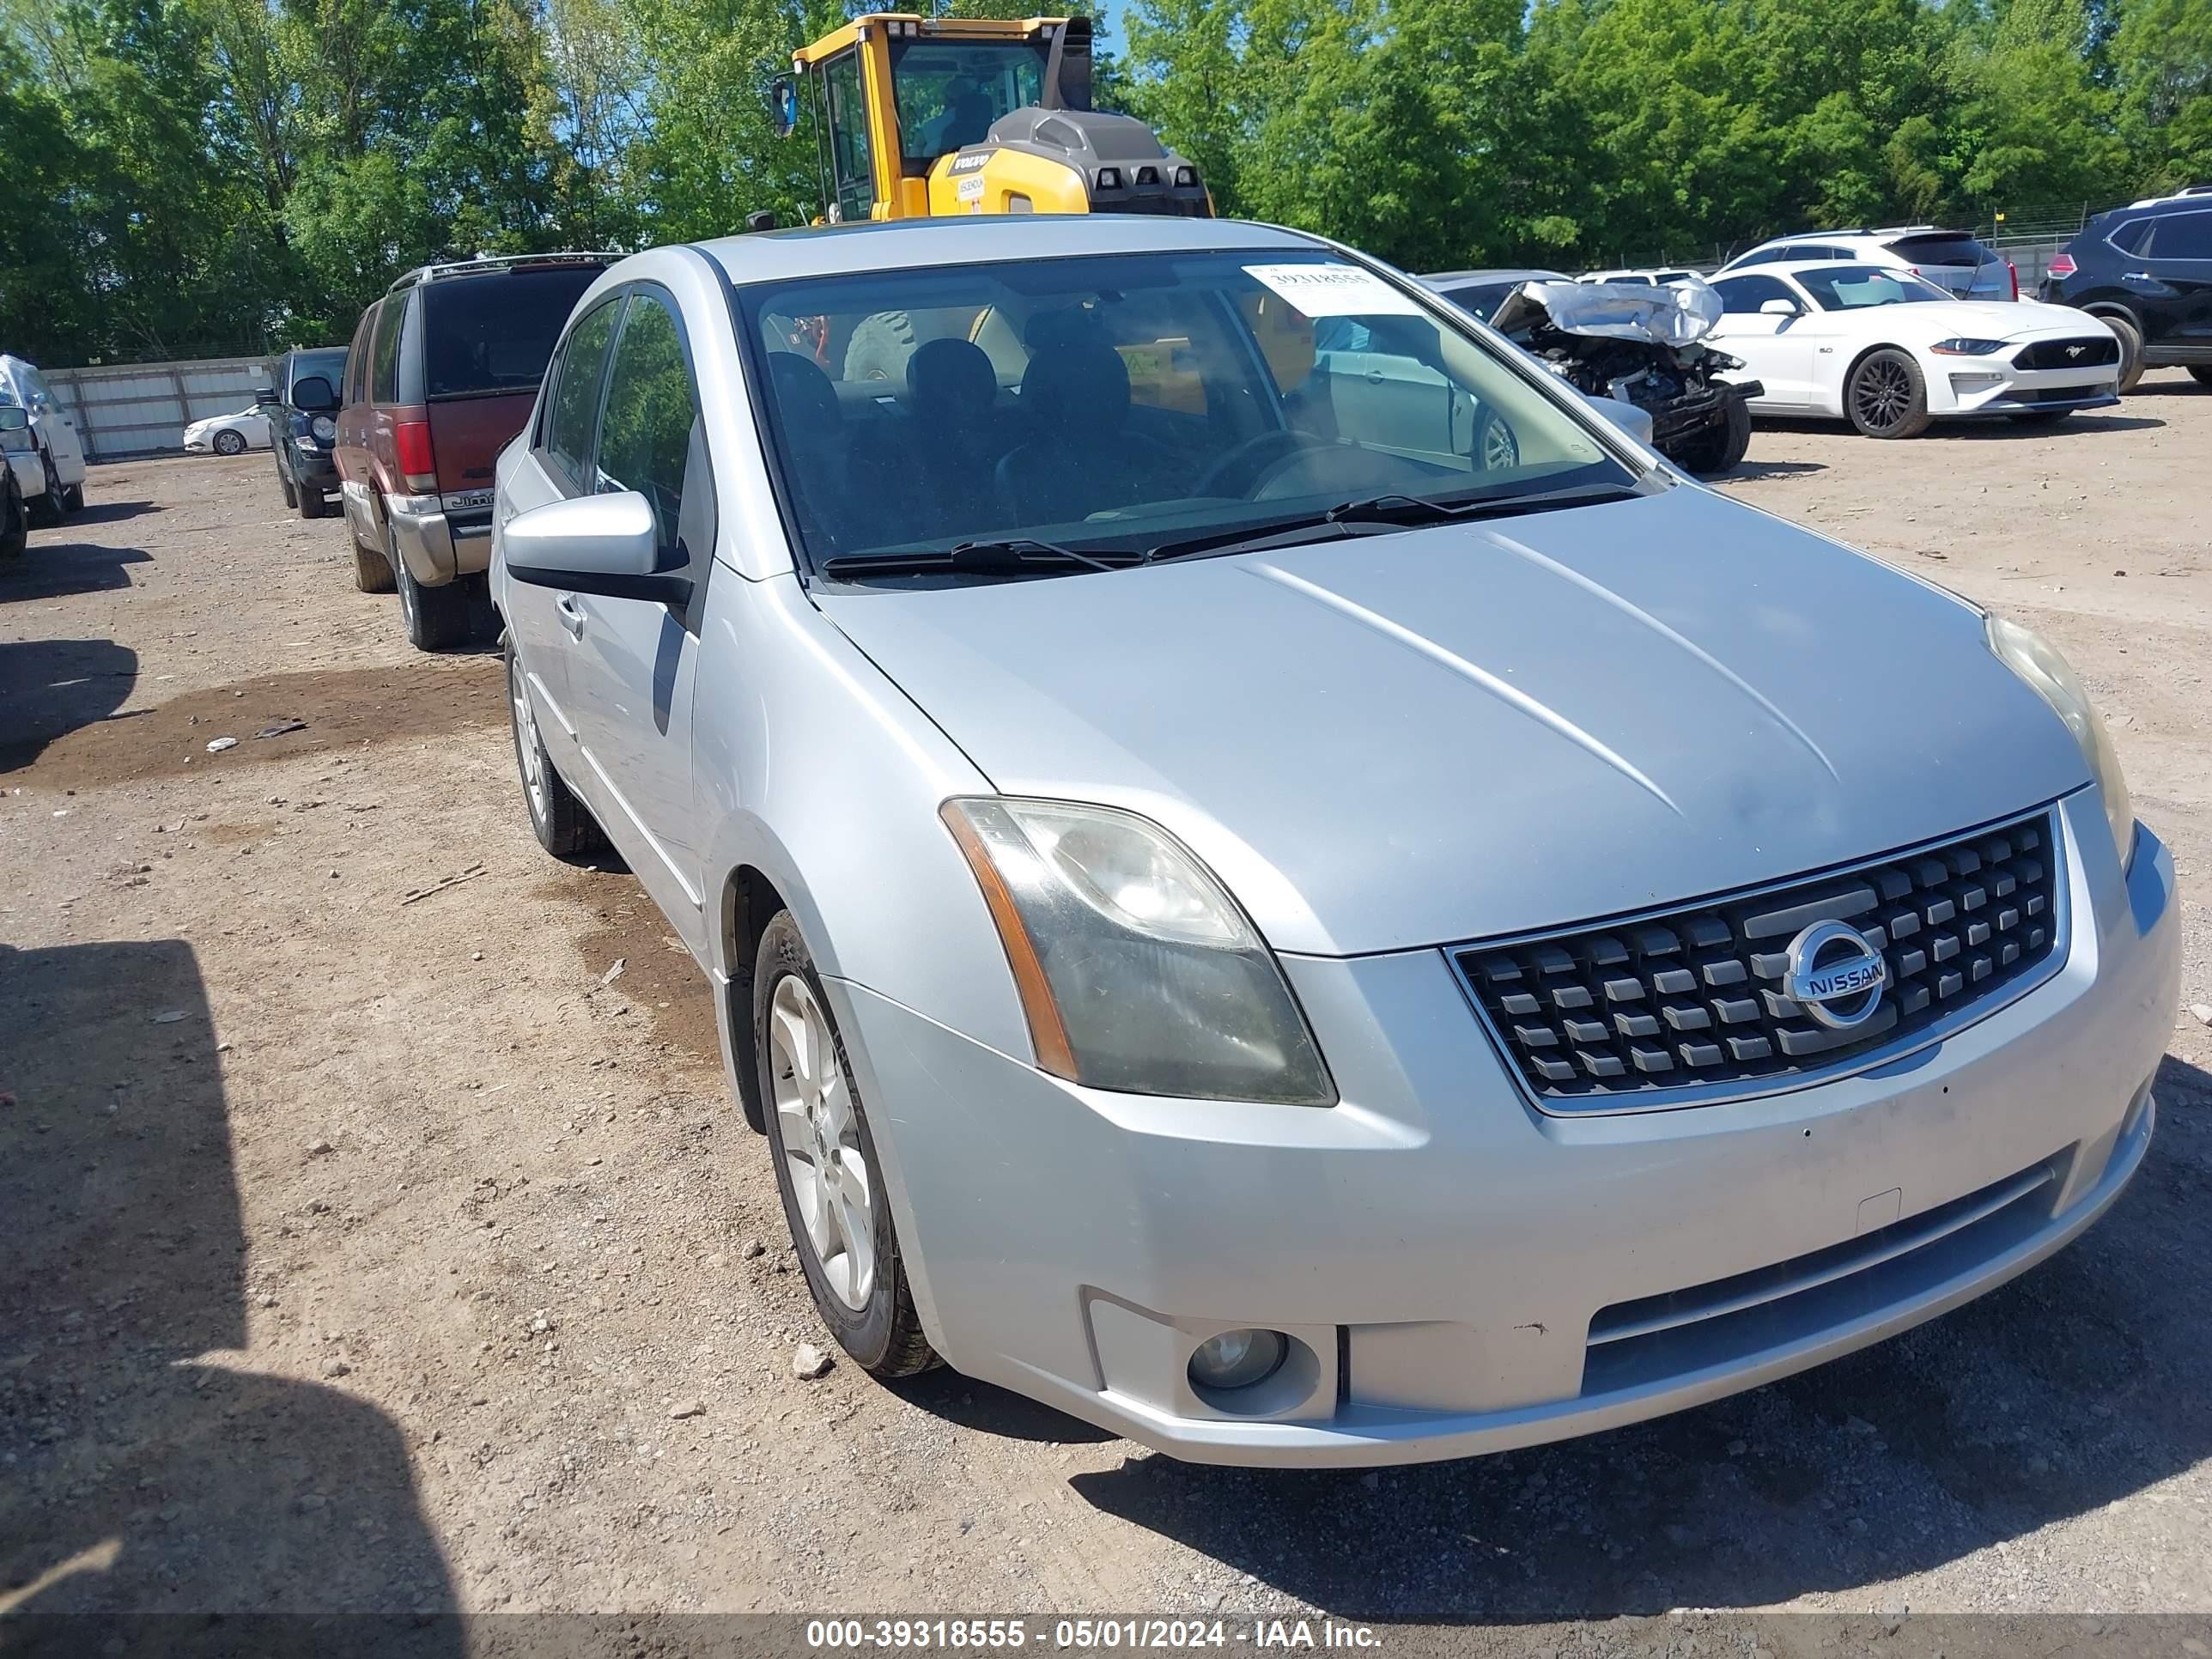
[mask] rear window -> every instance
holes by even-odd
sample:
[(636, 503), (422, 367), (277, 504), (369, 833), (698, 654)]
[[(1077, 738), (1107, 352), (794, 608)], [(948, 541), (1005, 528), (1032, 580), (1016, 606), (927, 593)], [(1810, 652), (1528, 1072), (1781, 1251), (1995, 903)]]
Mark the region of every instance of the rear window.
[(1486, 321), (1505, 297), (1521, 285), (1516, 281), (1441, 288), (1437, 291), (1449, 300), (1474, 315)]
[(423, 374), (426, 398), (533, 391), (542, 378), (554, 346), (576, 301), (601, 272), (599, 266), (580, 265), (517, 270), (430, 283), (424, 289)]
[(1886, 244), (1887, 250), (1914, 265), (1976, 268), (1996, 258), (1989, 249), (1972, 237), (1950, 234), (1925, 234), (1899, 238)]

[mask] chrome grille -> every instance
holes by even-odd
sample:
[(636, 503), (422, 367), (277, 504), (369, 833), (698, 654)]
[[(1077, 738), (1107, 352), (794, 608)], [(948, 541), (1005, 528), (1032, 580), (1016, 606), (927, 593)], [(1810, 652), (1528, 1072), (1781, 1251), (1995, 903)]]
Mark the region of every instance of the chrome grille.
[[(2047, 809), (2023, 819), (1855, 867), (1610, 924), (1455, 950), (1452, 957), (1499, 1048), (1540, 1105), (1553, 1110), (1623, 1110), (1747, 1094), (1800, 1084), (1939, 1036), (2009, 1000), (2063, 960), (2063, 911), (2055, 815)], [(1783, 990), (1790, 944), (1805, 927), (1825, 919), (1849, 922), (1883, 957), (1889, 976), (1876, 1011), (1862, 1024), (1838, 1030), (1819, 1024)]]

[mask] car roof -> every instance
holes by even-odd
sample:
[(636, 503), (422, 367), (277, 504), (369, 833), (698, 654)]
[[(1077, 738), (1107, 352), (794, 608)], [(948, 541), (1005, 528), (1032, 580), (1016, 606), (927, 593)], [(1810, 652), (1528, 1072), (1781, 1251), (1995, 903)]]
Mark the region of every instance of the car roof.
[(1808, 271), (1850, 270), (1863, 270), (1871, 275), (1897, 277), (1903, 268), (1879, 264), (1866, 261), (1816, 258), (1764, 263), (1750, 269), (1723, 273), (1726, 280), (1766, 275), (1801, 275)]
[(721, 265), (733, 284), (917, 267), (1123, 252), (1196, 251), (1313, 251), (1328, 246), (1318, 239), (1284, 228), (1236, 220), (1197, 219), (1126, 214), (955, 216), (750, 233), (701, 242), (694, 245)]
[(1562, 272), (1540, 268), (1489, 268), (1425, 274), (1416, 279), (1423, 283), (1432, 286), (1446, 283), (1507, 281), (1570, 281)]

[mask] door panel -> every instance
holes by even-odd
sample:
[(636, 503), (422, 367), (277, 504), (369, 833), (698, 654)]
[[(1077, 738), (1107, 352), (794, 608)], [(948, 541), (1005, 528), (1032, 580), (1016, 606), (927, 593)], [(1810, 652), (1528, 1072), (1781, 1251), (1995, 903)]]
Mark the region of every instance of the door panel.
[(2200, 351), (2212, 350), (2212, 210), (2177, 214), (2158, 219), (2151, 234), (2148, 258), (2141, 264), (2130, 264), (2124, 280), (2134, 295), (2145, 323), (2146, 344), (2185, 349), (2193, 361)]
[(1709, 338), (1712, 346), (1746, 362), (1745, 374), (1763, 383), (1763, 395), (1750, 405), (1759, 410), (1799, 410), (1822, 405), (1826, 400), (1815, 389), (1816, 334), (1821, 330), (1817, 312), (1790, 317), (1765, 314), (1758, 307), (1772, 299), (1788, 299), (1802, 306), (1807, 302), (1778, 278), (1759, 274), (1723, 279), (1713, 284), (1724, 306), (1721, 325)]
[[(708, 945), (691, 764), (691, 702), (698, 641), (692, 619), (701, 613), (702, 592), (682, 611), (658, 602), (593, 595), (576, 596), (585, 623), (571, 660), (569, 697), (592, 787), (610, 811), (604, 823), (627, 855), (634, 871), (695, 952), (704, 954)], [(591, 472), (597, 490), (639, 492), (653, 507), (664, 569), (685, 565), (702, 588), (711, 569), (714, 525), (711, 477), (685, 343), (672, 301), (660, 290), (645, 287), (631, 297), (610, 360)]]

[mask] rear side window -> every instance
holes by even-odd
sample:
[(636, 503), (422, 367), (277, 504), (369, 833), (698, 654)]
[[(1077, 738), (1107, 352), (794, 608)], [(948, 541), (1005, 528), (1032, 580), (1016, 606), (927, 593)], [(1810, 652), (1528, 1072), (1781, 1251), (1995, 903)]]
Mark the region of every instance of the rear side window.
[(2151, 254), (2160, 259), (2212, 260), (2212, 212), (2190, 212), (2158, 220), (2150, 246)]
[(1887, 250), (1913, 265), (1977, 268), (1996, 257), (1984, 245), (1970, 236), (1924, 234), (1898, 238), (1886, 244)]
[(2125, 252), (2138, 253), (2143, 251), (2148, 240), (2149, 234), (2154, 222), (2148, 219), (2137, 219), (2128, 222), (2112, 233), (2108, 239), (2112, 245)]
[(562, 266), (519, 270), (429, 283), (422, 288), (424, 392), (426, 399), (534, 391), (542, 379), (556, 342), (576, 301), (600, 273), (595, 266)]
[(600, 303), (587, 313), (568, 336), (549, 404), (544, 443), (546, 453), (574, 484), (584, 483), (606, 363), (623, 300), (618, 295)]
[(402, 321), (406, 307), (404, 295), (380, 302), (376, 311), (375, 334), (372, 345), (368, 401), (388, 404), (398, 401), (398, 374)]
[(677, 323), (663, 301), (641, 292), (630, 305), (611, 362), (596, 459), (597, 486), (601, 491), (635, 490), (645, 495), (654, 509), (660, 548), (672, 550), (678, 538), (686, 471), (699, 406)]

